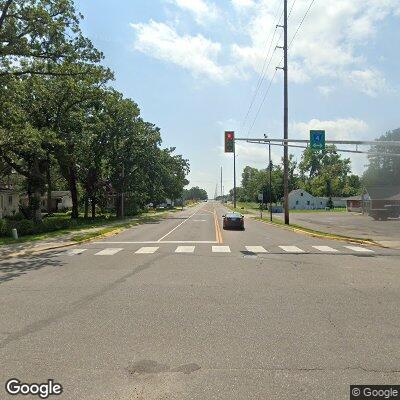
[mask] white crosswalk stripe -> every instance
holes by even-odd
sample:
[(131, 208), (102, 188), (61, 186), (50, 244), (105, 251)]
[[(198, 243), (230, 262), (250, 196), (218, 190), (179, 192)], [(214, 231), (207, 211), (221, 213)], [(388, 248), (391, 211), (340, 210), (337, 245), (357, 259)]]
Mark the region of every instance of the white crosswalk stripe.
[(245, 247), (248, 252), (260, 254), (261, 253), (268, 253), (268, 251), (262, 246), (245, 246)]
[(330, 252), (334, 253), (339, 252), (338, 250), (328, 246), (311, 246), (314, 248), (322, 252)]
[(143, 247), (141, 248), (134, 253), (138, 254), (152, 254), (156, 252), (159, 248), (160, 247)]
[(353, 251), (358, 252), (371, 252), (373, 253), (374, 251), (370, 249), (362, 247), (356, 246), (343, 246), (346, 248)]
[(229, 246), (212, 246), (212, 252), (215, 253), (230, 253), (231, 251)]
[(86, 251), (88, 250), (86, 249), (72, 249), (67, 252), (67, 255), (72, 256), (81, 254)]
[(95, 254), (95, 255), (104, 256), (109, 256), (114, 255), (119, 252), (123, 250), (123, 248), (108, 248), (103, 250), (102, 250), (96, 253)]
[(175, 251), (175, 253), (193, 253), (195, 250), (195, 246), (178, 246)]
[(278, 246), (284, 251), (290, 253), (304, 253), (304, 250), (303, 250), (296, 246)]
[[(179, 245), (174, 248), (167, 248), (167, 250), (178, 254), (192, 254), (196, 252), (196, 248), (211, 250), (214, 253), (231, 253), (231, 248), (227, 245), (214, 245), (210, 247), (206, 247), (191, 245)], [(275, 246), (271, 247), (256, 245), (255, 246), (247, 245), (244, 247), (247, 252), (254, 255), (261, 254), (267, 254), (274, 251)], [(290, 254), (295, 254), (306, 253), (308, 251), (294, 245), (283, 245), (278, 247), (284, 252)], [(374, 253), (375, 251), (363, 246), (340, 245), (340, 247), (352, 252), (361, 253)], [(344, 253), (341, 249), (325, 245), (315, 245), (311, 246), (307, 245), (323, 253)], [(97, 248), (94, 255), (105, 256), (111, 256), (116, 254), (125, 249), (123, 248), (107, 248), (99, 251)], [(78, 248), (74, 249), (71, 249), (62, 254), (70, 256), (93, 253), (89, 248)], [(154, 254), (161, 248), (158, 246), (156, 247), (142, 247), (135, 251), (135, 254)], [(234, 250), (241, 251), (240, 248)]]

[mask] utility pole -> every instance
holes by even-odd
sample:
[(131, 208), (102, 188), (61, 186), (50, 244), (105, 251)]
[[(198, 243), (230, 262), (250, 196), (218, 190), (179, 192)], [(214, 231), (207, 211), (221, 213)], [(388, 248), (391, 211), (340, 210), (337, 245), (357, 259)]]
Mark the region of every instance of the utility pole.
[(270, 215), (270, 219), (271, 223), (273, 221), (272, 204), (272, 169), (271, 150), (271, 142), (269, 142), (269, 199)]
[[(284, 0), (284, 139), (288, 140), (288, 0)], [(289, 217), (289, 180), (288, 171), (289, 167), (288, 152), (288, 144), (289, 143), (285, 142), (284, 149), (284, 204), (285, 224), (289, 225), (290, 222)]]
[(236, 187), (236, 153), (235, 148), (236, 150), (236, 144), (234, 147), (234, 151), (233, 155), (234, 159), (234, 188), (233, 195), (234, 205), (234, 209), (236, 209), (237, 202)]
[[(283, 49), (284, 55), (284, 64), (283, 68), (278, 66), (277, 69), (283, 69), (284, 73), (284, 140), (288, 140), (288, 0), (284, 0), (284, 25), (276, 25), (284, 29), (284, 43), (283, 47), (277, 45), (277, 48)], [(284, 144), (284, 218), (285, 224), (289, 225), (289, 206), (288, 202), (289, 196), (289, 167), (288, 146), (288, 142), (285, 141)]]

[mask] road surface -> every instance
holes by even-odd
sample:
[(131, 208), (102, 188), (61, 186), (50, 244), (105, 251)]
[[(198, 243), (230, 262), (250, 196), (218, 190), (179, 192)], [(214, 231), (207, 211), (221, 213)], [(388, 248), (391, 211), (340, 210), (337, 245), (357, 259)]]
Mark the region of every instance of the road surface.
[(245, 231), (222, 231), (221, 216), (226, 210), (218, 203), (208, 202), (172, 215), (169, 219), (136, 227), (109, 238), (32, 257), (0, 261), (0, 360), (1, 399), (16, 398), (5, 394), (5, 381), (15, 377), (24, 382), (45, 382), (50, 378), (63, 385), (63, 394), (53, 399), (150, 399), (349, 399), (349, 384), (395, 384), (400, 382), (400, 252), (337, 241), (317, 239), (247, 218)]

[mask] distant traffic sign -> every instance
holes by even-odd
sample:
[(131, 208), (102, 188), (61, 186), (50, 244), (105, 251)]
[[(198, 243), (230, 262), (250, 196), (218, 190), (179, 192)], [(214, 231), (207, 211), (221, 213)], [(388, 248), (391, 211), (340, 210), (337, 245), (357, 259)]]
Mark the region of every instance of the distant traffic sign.
[(325, 150), (325, 131), (323, 130), (311, 130), (310, 133), (310, 146), (312, 150)]

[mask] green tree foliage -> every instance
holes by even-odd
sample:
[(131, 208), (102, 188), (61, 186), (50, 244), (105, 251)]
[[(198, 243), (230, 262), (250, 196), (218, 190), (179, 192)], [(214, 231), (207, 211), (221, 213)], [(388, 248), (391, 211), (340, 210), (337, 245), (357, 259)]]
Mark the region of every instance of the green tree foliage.
[(313, 195), (323, 197), (345, 197), (359, 193), (361, 189), (360, 179), (355, 175), (351, 175), (351, 162), (349, 158), (344, 158), (336, 152), (336, 146), (327, 146), (325, 150), (314, 150), (307, 148), (303, 153), (301, 161), (299, 164), (299, 186)]
[(71, 0), (9, 0), (0, 2), (0, 164), (24, 177), (29, 198), (31, 217), (37, 220), (41, 217), (39, 205), (41, 197), (46, 190), (49, 194), (53, 184), (70, 189), (73, 203), (72, 218), (79, 218), (79, 205), (83, 204), (87, 217), (90, 202), (93, 217), (96, 211), (96, 205), (109, 206), (115, 198), (117, 214), (122, 215), (123, 204), (135, 212), (148, 202), (161, 202), (168, 198), (174, 199), (181, 196), (189, 169), (188, 161), (176, 154), (174, 148), (162, 149), (159, 128), (141, 119), (138, 105), (130, 99), (126, 99), (109, 85), (114, 76), (111, 71), (99, 64), (103, 55), (80, 33), (79, 24), (81, 16), (77, 14)]
[(197, 186), (196, 186), (189, 189), (185, 189), (183, 192), (183, 196), (185, 200), (207, 200), (208, 198), (207, 192), (203, 189), (202, 189)]
[[(371, 186), (394, 185), (400, 188), (400, 157), (396, 156), (390, 156), (390, 154), (400, 154), (400, 147), (398, 146), (389, 147), (389, 146), (376, 145), (371, 147), (370, 152), (376, 154), (368, 156), (369, 164), (363, 176), (363, 182), (366, 187)], [(379, 141), (400, 141), (400, 128), (390, 131), (386, 133), (377, 139)]]

